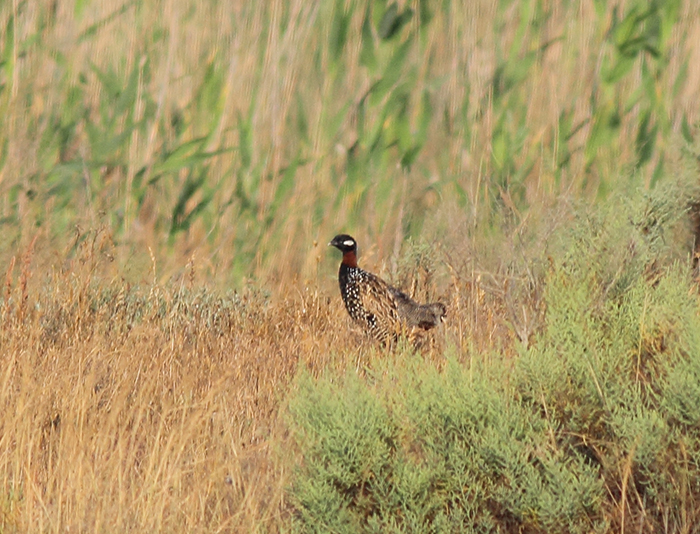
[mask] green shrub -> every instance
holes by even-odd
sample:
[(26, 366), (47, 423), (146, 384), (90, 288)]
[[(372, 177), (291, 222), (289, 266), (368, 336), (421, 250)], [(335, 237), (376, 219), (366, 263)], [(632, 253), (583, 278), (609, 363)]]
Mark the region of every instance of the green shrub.
[(677, 184), (634, 196), (620, 197), (599, 208), (580, 208), (569, 225), (551, 240), (547, 251), (548, 267), (540, 280), (546, 313), (542, 330), (514, 361), (498, 356), (471, 355), (466, 360), (483, 362), (468, 369), (452, 360), (441, 372), (419, 356), (389, 355), (367, 380), (350, 373), (346, 378), (303, 379), (291, 405), (291, 424), (301, 456), (290, 493), (295, 512), (293, 525), (301, 532), (600, 532), (669, 528), (673, 531), (686, 531), (699, 519), (695, 504), (700, 495), (700, 337), (697, 290), (690, 276), (687, 241), (681, 237), (690, 188)]
[(304, 378), (291, 408), (292, 423), (303, 458), (290, 491), (296, 512), (294, 526), (304, 532), (483, 532), (514, 525), (539, 531), (586, 532), (603, 525), (596, 511), (604, 495), (601, 477), (574, 451), (552, 447), (551, 432), (545, 419), (519, 402), (491, 376), (467, 370), (453, 362), (441, 373), (418, 361), (404, 374), (383, 372), (372, 386), (351, 374), (338, 384)]
[(700, 379), (698, 361), (700, 350), (697, 291), (691, 279), (684, 240), (672, 236), (686, 209), (684, 188), (670, 185), (638, 198), (614, 202), (590, 216), (578, 218), (561, 240), (564, 244), (545, 277), (546, 325), (535, 343), (518, 359), (514, 382), (522, 401), (536, 408), (558, 429), (557, 442), (560, 447), (570, 447), (587, 455), (591, 466), (597, 468), (609, 491), (609, 507), (619, 510), (612, 516), (623, 528), (626, 522), (673, 525), (680, 530), (692, 522), (695, 507), (691, 495), (699, 495), (691, 480), (698, 479), (697, 463), (691, 461), (700, 444), (697, 433)]

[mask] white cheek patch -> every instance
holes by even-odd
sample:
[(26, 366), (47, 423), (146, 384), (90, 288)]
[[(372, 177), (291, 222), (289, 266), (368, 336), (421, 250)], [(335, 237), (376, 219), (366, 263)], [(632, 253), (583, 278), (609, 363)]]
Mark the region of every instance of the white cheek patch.
[(346, 240), (342, 243), (346, 246), (351, 247), (355, 245), (355, 242), (352, 240)]

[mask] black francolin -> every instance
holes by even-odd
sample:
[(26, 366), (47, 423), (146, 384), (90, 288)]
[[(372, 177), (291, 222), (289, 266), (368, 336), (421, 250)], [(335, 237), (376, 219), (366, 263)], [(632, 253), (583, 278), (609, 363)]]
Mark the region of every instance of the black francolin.
[(346, 234), (339, 234), (328, 244), (337, 248), (343, 252), (343, 257), (339, 272), (339, 285), (342, 298), (351, 318), (362, 326), (364, 330), (383, 343), (395, 341), (400, 335), (409, 333), (416, 328), (428, 330), (439, 324), (446, 314), (446, 306), (439, 302), (424, 304), (417, 303), (404, 293), (391, 286), (375, 275), (362, 269), (357, 266), (357, 244), (354, 238)]

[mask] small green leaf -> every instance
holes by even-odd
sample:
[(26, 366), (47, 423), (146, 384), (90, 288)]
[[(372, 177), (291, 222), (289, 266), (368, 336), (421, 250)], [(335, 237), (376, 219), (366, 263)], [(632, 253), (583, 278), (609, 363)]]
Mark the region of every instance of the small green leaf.
[[(243, 169), (249, 169), (252, 161), (252, 138), (253, 140), (251, 117), (243, 118), (243, 117), (239, 110), (237, 123), (238, 129), (238, 149)], [(252, 113), (252, 108), (250, 112)]]
[(205, 181), (206, 175), (206, 170), (201, 170), (198, 176), (193, 177), (192, 173), (189, 174), (182, 188), (172, 212), (170, 234), (171, 237), (178, 232), (187, 230), (191, 225), (195, 218), (206, 208), (213, 198), (213, 192), (207, 191), (202, 193), (202, 198), (187, 212), (187, 205), (194, 196), (202, 187)]
[(684, 113), (682, 122), (681, 127), (681, 132), (683, 137), (687, 143), (692, 144), (694, 143), (694, 139), (692, 134), (690, 125), (687, 118), (687, 114)]
[(608, 69), (604, 69), (603, 78), (604, 81), (609, 84), (613, 84), (619, 81), (624, 76), (630, 72), (636, 60), (636, 57), (631, 57), (620, 55), (616, 59), (612, 67)]
[(650, 110), (646, 110), (642, 115), (635, 142), (635, 149), (637, 157), (637, 167), (641, 166), (651, 159), (655, 144), (658, 127), (656, 124), (653, 124)]
[(404, 71), (404, 64), (412, 43), (411, 40), (407, 40), (397, 48), (387, 65), (382, 76), (373, 86), (371, 90), (371, 101), (374, 106), (389, 92), (399, 79)]
[(331, 58), (334, 63), (338, 63), (340, 60), (347, 41), (347, 37), (350, 18), (350, 14), (345, 12), (345, 4), (344, 0), (336, 0), (333, 12), (333, 17), (329, 36), (330, 54)]
[(653, 188), (657, 184), (664, 174), (664, 159), (663, 154), (659, 159), (659, 160), (655, 168), (651, 178), (650, 185)]
[(387, 9), (379, 24), (378, 31), (379, 37), (383, 40), (389, 40), (399, 32), (403, 26), (409, 22), (413, 15), (413, 11), (409, 8), (406, 8), (399, 14), (397, 5), (394, 1)]
[(196, 162), (206, 158), (206, 153), (202, 152), (203, 144), (206, 138), (200, 137), (184, 143), (180, 145), (174, 150), (166, 154), (161, 161), (154, 165), (153, 170), (153, 174), (160, 174), (172, 172), (191, 165)]
[(296, 174), (300, 161), (298, 157), (292, 161), (292, 163), (283, 170), (280, 180), (276, 187), (275, 192), (274, 199), (270, 207), (270, 217), (274, 217), (283, 201), (294, 188)]
[(101, 29), (105, 27), (109, 23), (128, 11), (133, 6), (136, 4), (137, 0), (132, 0), (125, 3), (119, 8), (100, 20), (91, 25), (80, 34), (77, 39), (77, 43), (81, 43), (93, 36)]
[(376, 69), (377, 60), (375, 50), (374, 36), (372, 31), (371, 16), (371, 3), (368, 3), (363, 20), (361, 37), (362, 43), (360, 54), (360, 63), (369, 69), (371, 73)]

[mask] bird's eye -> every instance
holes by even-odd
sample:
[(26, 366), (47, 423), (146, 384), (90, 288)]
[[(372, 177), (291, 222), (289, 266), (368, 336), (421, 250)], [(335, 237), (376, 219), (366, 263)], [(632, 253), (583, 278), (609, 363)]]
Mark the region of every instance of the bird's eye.
[(347, 240), (343, 242), (344, 245), (350, 247), (355, 245), (353, 244), (355, 244), (353, 240)]

